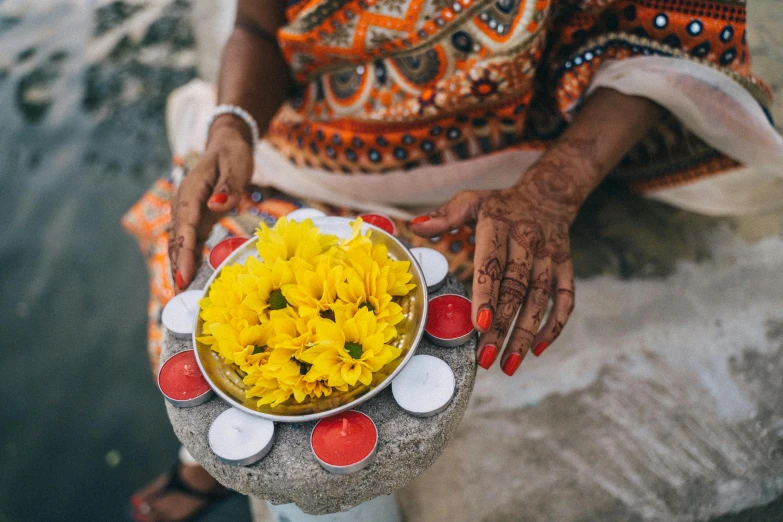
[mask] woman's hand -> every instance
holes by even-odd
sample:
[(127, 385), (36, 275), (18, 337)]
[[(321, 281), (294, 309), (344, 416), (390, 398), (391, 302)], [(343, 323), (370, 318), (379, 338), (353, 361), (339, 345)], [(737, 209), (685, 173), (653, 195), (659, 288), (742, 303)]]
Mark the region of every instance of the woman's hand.
[[(492, 365), (505, 341), (509, 337), (501, 362), (502, 370), (509, 375), (513, 375), (530, 348), (537, 357), (556, 339), (568, 320), (574, 305), (574, 286), (569, 237), (569, 229), (582, 203), (601, 180), (666, 112), (648, 99), (625, 95), (611, 89), (599, 88), (587, 99), (563, 134), (521, 178), (513, 187), (503, 190), (462, 192), (432, 214), (414, 219), (410, 224), (411, 231), (422, 237), (434, 237), (464, 224), (475, 225), (476, 240), (472, 310), (474, 326), (482, 333), (478, 348), (478, 362), (485, 369)], [(553, 307), (545, 323), (541, 326), (551, 299)]]
[(243, 121), (231, 115), (223, 115), (216, 119), (210, 130), (210, 136), (204, 153), (195, 168), (184, 177), (179, 187), (174, 203), (171, 236), (169, 242), (169, 253), (172, 274), (178, 291), (184, 290), (192, 280), (201, 257), (203, 246), (212, 228), (223, 214), (236, 207), (243, 192), (250, 182), (253, 169), (253, 158), (250, 131)]
[[(590, 141), (562, 142), (549, 151), (513, 186), (504, 190), (462, 192), (427, 217), (420, 217), (411, 222), (411, 230), (418, 235), (426, 237), (441, 235), (464, 224), (476, 226), (472, 309), (474, 326), (482, 333), (479, 343), (478, 360), (481, 367), (490, 368), (508, 336), (509, 342), (501, 360), (501, 367), (506, 374), (513, 375), (530, 348), (537, 357), (558, 337), (574, 308), (574, 282), (569, 239), (569, 228), (580, 206), (593, 186), (592, 182), (601, 166), (595, 163)], [(542, 327), (550, 299), (553, 303), (552, 310)]]

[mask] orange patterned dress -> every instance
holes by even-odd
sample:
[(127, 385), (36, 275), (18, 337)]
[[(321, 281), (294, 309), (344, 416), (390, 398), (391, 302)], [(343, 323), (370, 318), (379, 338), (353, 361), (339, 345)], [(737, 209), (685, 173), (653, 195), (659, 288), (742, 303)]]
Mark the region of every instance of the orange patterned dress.
[[(746, 12), (744, 1), (614, 0), (287, 0), (289, 23), (279, 31), (279, 45), (299, 86), (298, 93), (283, 106), (271, 124), (265, 140), (292, 165), (348, 177), (371, 177), (428, 166), (449, 165), (511, 150), (541, 150), (563, 130), (604, 64), (642, 57), (669, 57), (710, 69), (743, 89), (763, 112), (770, 102), (770, 90), (750, 74), (750, 57), (746, 41)], [(631, 151), (612, 175), (629, 183), (635, 190), (650, 191), (692, 182), (740, 166), (740, 162), (705, 142), (674, 115), (659, 125)], [(150, 357), (156, 368), (162, 336), (160, 309), (173, 294), (166, 251), (174, 183), (163, 179), (127, 213), (122, 224), (137, 237), (149, 263), (151, 277), (149, 314)], [(342, 215), (353, 209), (329, 206), (317, 201), (291, 197), (271, 188), (251, 187), (237, 212), (221, 221), (222, 233), (249, 235), (260, 219), (270, 222), (304, 204)], [(431, 241), (411, 237), (403, 223), (397, 223), (404, 240), (437, 248), (449, 257), (453, 271), (465, 279), (472, 275), (473, 234), (468, 228)], [(185, 170), (197, 160), (199, 150), (179, 151), (176, 166)]]

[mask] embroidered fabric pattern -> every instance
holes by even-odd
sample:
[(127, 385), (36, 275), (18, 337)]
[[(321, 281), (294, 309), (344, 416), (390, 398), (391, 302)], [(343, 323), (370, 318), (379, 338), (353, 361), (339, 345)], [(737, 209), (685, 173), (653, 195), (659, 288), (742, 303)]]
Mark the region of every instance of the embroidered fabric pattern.
[[(670, 0), (290, 0), (288, 15), (291, 22), (278, 33), (282, 50), (301, 86), (300, 94), (280, 111), (271, 126), (268, 138), (293, 164), (341, 173), (379, 173), (467, 159), (513, 147), (540, 148), (563, 129), (568, 112), (579, 103), (599, 65), (607, 60), (649, 55), (671, 56), (708, 64), (740, 82), (763, 106), (769, 102), (769, 89), (750, 75), (749, 56), (745, 39), (745, 3), (726, 0), (694, 3)], [(673, 148), (650, 165), (642, 144), (619, 169), (636, 180), (680, 170), (711, 172), (704, 165), (725, 165), (701, 144), (695, 148), (672, 144)], [(657, 132), (687, 134), (676, 122)]]
[(550, 6), (548, 0), (500, 0), (492, 2), (476, 0), (328, 0), (308, 3), (280, 33), (281, 48), (298, 79), (305, 83), (299, 98), (285, 106), (271, 126), (269, 140), (298, 165), (313, 166), (337, 172), (380, 172), (459, 160), (507, 148), (521, 141), (527, 107), (533, 94), (532, 83), (545, 43), (544, 23)]

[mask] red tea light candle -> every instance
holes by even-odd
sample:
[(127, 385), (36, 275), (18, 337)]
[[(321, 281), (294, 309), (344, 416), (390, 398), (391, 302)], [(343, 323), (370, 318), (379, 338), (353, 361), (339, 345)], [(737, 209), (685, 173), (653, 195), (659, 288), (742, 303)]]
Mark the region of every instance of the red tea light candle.
[(475, 331), (471, 320), (471, 303), (468, 298), (454, 294), (445, 294), (433, 298), (429, 300), (427, 319), (425, 325), (425, 333), (429, 340), (442, 347), (454, 347), (462, 345), (469, 340)]
[(433, 416), (445, 410), (451, 402), (454, 395), (456, 383), (454, 374), (449, 365), (439, 358), (429, 355), (415, 355), (405, 366), (392, 383), (392, 390), (393, 396), (398, 405), (409, 414), (419, 417), (428, 417)]
[(308, 219), (315, 219), (327, 216), (325, 213), (316, 209), (311, 208), (307, 207), (303, 207), (286, 214), (286, 218), (290, 221), (302, 222)]
[(364, 222), (375, 226), (383, 230), (392, 235), (396, 235), (397, 230), (395, 224), (392, 219), (385, 215), (374, 213), (369, 213), (367, 214), (363, 214), (359, 216)]
[(274, 422), (246, 413), (235, 408), (230, 408), (218, 416), (212, 424), (208, 434), (208, 440), (210, 448), (217, 457), (225, 464), (237, 466), (248, 466), (257, 462), (266, 456), (274, 445), (275, 435)]
[(443, 284), (448, 274), (449, 266), (448, 261), (445, 256), (436, 250), (429, 248), (420, 247), (410, 249), (411, 253), (421, 268), (429, 292), (436, 292)]
[(378, 433), (374, 422), (366, 415), (357, 411), (351, 410), (319, 421), (311, 435), (311, 447), (314, 455), (322, 467), (330, 473), (339, 474), (350, 474), (365, 468), (371, 463), (377, 450), (378, 440)]
[(158, 386), (167, 401), (180, 408), (197, 406), (204, 403), (212, 397), (213, 391), (204, 377), (199, 367), (193, 350), (186, 350), (176, 354), (167, 360), (161, 367), (158, 374)]
[(217, 269), (227, 257), (245, 243), (248, 239), (244, 237), (230, 237), (221, 241), (214, 246), (210, 252), (208, 263), (213, 270)]
[(205, 293), (201, 290), (190, 290), (181, 293), (175, 296), (167, 303), (162, 312), (161, 317), (161, 321), (173, 336), (178, 339), (186, 339), (191, 336), (195, 326), (195, 320), (199, 307), (198, 303)]

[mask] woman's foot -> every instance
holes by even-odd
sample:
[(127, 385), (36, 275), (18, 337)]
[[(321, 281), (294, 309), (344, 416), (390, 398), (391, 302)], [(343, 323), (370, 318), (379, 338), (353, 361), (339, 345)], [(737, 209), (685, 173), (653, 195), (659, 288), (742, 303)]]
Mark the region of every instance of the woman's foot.
[(229, 490), (221, 485), (200, 466), (196, 465), (186, 465), (178, 462), (174, 468), (167, 474), (162, 475), (132, 496), (130, 500), (133, 518), (138, 522), (170, 522), (190, 520), (214, 503), (223, 499), (229, 494)]

